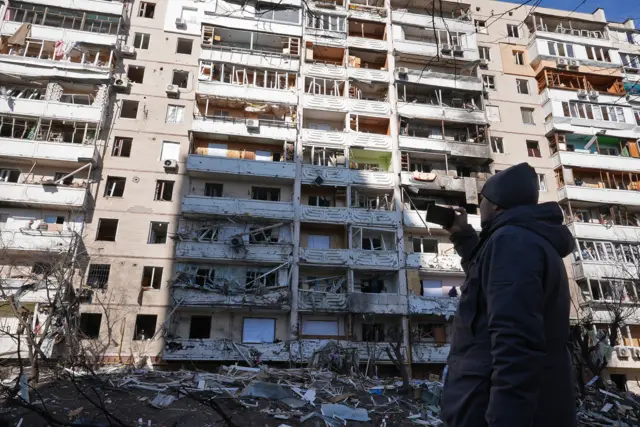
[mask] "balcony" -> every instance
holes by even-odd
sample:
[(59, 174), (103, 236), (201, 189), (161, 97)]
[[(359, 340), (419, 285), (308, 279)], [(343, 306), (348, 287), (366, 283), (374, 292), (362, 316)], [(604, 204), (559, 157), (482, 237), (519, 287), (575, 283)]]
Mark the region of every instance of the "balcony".
[[(390, 360), (385, 348), (389, 348), (389, 343), (363, 342), (353, 341), (333, 340), (301, 339), (290, 343), (290, 350), (292, 358), (300, 362), (306, 362), (312, 357), (314, 352), (322, 349), (331, 341), (336, 342), (340, 347), (357, 349), (359, 357), (361, 363), (366, 363), (369, 359), (386, 362)], [(402, 347), (401, 354), (406, 358), (406, 348)]]
[(293, 220), (293, 214), (294, 208), (291, 203), (246, 199), (242, 199), (218, 197), (211, 197), (188, 195), (183, 198), (182, 205), (182, 213), (185, 214), (231, 216), (241, 216), (251, 218), (255, 217), (282, 220)]
[(632, 264), (628, 264), (621, 261), (606, 261), (584, 260), (580, 260), (573, 264), (574, 279), (581, 279), (585, 278), (592, 279), (610, 278), (632, 280), (637, 280), (638, 274), (638, 266)]
[(13, 252), (23, 252), (28, 251), (33, 252), (62, 253), (69, 250), (76, 233), (65, 231), (46, 231), (34, 229), (20, 229), (22, 230), (1, 231), (2, 246), (8, 251)]
[(283, 54), (281, 48), (279, 51), (273, 50), (247, 49), (232, 45), (213, 44), (209, 49), (202, 49), (200, 56), (200, 61), (209, 61), (232, 64), (239, 64), (250, 67), (266, 68), (292, 72), (295, 73), (299, 71), (300, 67), (300, 57)]
[(352, 49), (354, 48), (371, 50), (382, 51), (387, 51), (387, 41), (363, 37), (352, 36), (350, 35), (347, 40), (347, 46)]
[(587, 153), (564, 151), (559, 151), (551, 157), (555, 169), (560, 166), (571, 167), (577, 167), (591, 169), (622, 171), (636, 173), (640, 168), (640, 159), (631, 157), (605, 155), (601, 155), (596, 153)]
[(569, 229), (575, 237), (580, 239), (597, 240), (609, 241), (613, 242), (617, 241), (630, 242), (640, 242), (640, 227), (616, 225), (611, 226), (606, 224), (578, 222), (576, 221), (568, 225)]
[(207, 242), (179, 241), (176, 246), (176, 258), (190, 260), (217, 260), (229, 262), (236, 261), (275, 263), (283, 263), (289, 260), (292, 250), (292, 245), (288, 244), (251, 244), (247, 243), (240, 246), (233, 247), (229, 242)]
[[(419, 218), (426, 219), (426, 211), (404, 210), (403, 213), (403, 223), (405, 227), (414, 228), (420, 228), (425, 229), (425, 222)], [(468, 223), (473, 226), (474, 230), (481, 231), (481, 225), (480, 216), (478, 215), (468, 214)], [(428, 223), (429, 229), (442, 229), (441, 225), (432, 223)]]
[(341, 64), (328, 63), (320, 60), (319, 61), (303, 63), (301, 69), (305, 76), (315, 76), (319, 77), (343, 80), (347, 79), (347, 69)]
[(575, 200), (594, 203), (602, 205), (615, 205), (622, 204), (636, 206), (640, 206), (640, 191), (610, 189), (570, 185), (566, 185), (558, 190), (558, 196), (559, 200)]
[(483, 159), (489, 159), (492, 157), (491, 150), (488, 144), (481, 143), (459, 142), (442, 139), (399, 135), (399, 147), (403, 150), (433, 152), (440, 153), (444, 153), (450, 156)]
[(457, 255), (446, 255), (431, 253), (408, 253), (406, 259), (407, 268), (417, 268), (421, 270), (436, 273), (460, 275), (465, 275), (461, 265), (461, 258)]
[(305, 205), (301, 205), (300, 221), (309, 223), (338, 224), (347, 224), (367, 226), (396, 227), (399, 222), (399, 212), (359, 208), (331, 207), (322, 207)]
[(66, 56), (62, 58), (55, 58), (55, 43), (48, 41), (28, 39), (23, 47), (16, 47), (10, 48), (8, 53), (0, 55), (0, 72), (7, 74), (14, 74), (24, 76), (44, 78), (73, 79), (104, 81), (110, 78), (112, 72), (113, 52), (110, 47), (95, 48), (90, 45), (78, 45)]
[(362, 269), (362, 268), (373, 269), (397, 269), (399, 264), (397, 251), (393, 250), (382, 250), (340, 249), (324, 249), (300, 248), (299, 255), (301, 263), (338, 266), (347, 266), (351, 268)]
[(393, 293), (365, 293), (353, 292), (349, 294), (349, 311), (353, 313), (357, 313), (394, 314), (407, 315), (407, 296)]
[(409, 314), (424, 315), (432, 315), (443, 316), (446, 318), (453, 316), (456, 312), (459, 299), (457, 298), (408, 295), (408, 302)]
[(396, 69), (396, 79), (400, 81), (421, 84), (426, 84), (434, 86), (473, 91), (483, 91), (483, 84), (480, 78), (472, 76), (461, 75), (462, 71), (447, 73), (443, 72), (437, 72), (419, 69), (409, 69), (407, 73), (400, 74)]
[(453, 63), (455, 61), (476, 61), (480, 59), (477, 47), (463, 47), (459, 50), (455, 51), (451, 50), (446, 52), (438, 52), (438, 48), (442, 48), (442, 46), (434, 42), (406, 39), (394, 40), (394, 47), (396, 52), (402, 56), (425, 58), (432, 58), (440, 56), (440, 61)]
[(376, 188), (383, 188), (387, 189), (394, 186), (394, 180), (392, 172), (382, 172), (362, 170), (354, 170), (345, 168), (308, 165), (303, 165), (302, 170), (302, 182), (306, 184), (313, 184), (318, 177), (323, 179), (322, 185), (337, 186), (358, 185)]
[(101, 122), (105, 109), (101, 106), (94, 106), (41, 100), (25, 99), (19, 99), (3, 97), (0, 100), (0, 114), (6, 114), (53, 119), (69, 120), (96, 123)]
[(35, 303), (50, 304), (55, 297), (58, 289), (58, 285), (52, 281), (48, 283), (43, 280), (35, 279), (0, 279), (0, 301), (6, 296), (13, 296), (17, 297), (17, 301), (22, 304), (33, 304)]
[(205, 339), (165, 338), (165, 348), (162, 356), (164, 360), (195, 360), (218, 361), (244, 361), (248, 358), (253, 358), (253, 355), (258, 354), (261, 361), (278, 361), (282, 362), (289, 361), (290, 357), (287, 347), (287, 343), (282, 342), (278, 343), (234, 343), (233, 341), (224, 339)]
[(355, 79), (361, 81), (386, 82), (390, 81), (390, 76), (388, 70), (380, 70), (364, 68), (353, 68), (349, 67), (347, 70), (347, 76), (352, 79)]
[[(408, 10), (405, 8), (398, 8), (392, 5), (392, 20), (393, 24), (407, 25), (411, 26), (441, 29), (453, 32), (459, 32), (468, 34), (472, 34), (476, 31), (470, 16), (466, 14), (460, 17), (455, 18), (450, 14), (439, 15), (438, 11), (435, 11), (437, 16), (432, 16), (423, 10), (420, 14), (417, 9)], [(428, 5), (427, 10), (432, 10)]]
[(308, 312), (344, 312), (349, 311), (348, 302), (348, 293), (323, 292), (310, 290), (298, 290), (298, 310)]
[(468, 193), (480, 191), (480, 181), (472, 177), (456, 177), (432, 173), (425, 174), (417, 172), (401, 172), (401, 185), (413, 186), (428, 190), (459, 192)]
[(273, 89), (248, 85), (244, 85), (224, 83), (217, 81), (199, 81), (197, 87), (198, 94), (218, 97), (260, 102), (295, 105), (298, 101), (298, 95), (294, 90), (280, 89)]
[[(6, 12), (12, 16), (9, 20), (5, 20), (1, 25), (0, 30), (0, 35), (5, 36), (10, 36), (16, 33), (24, 22), (32, 23), (30, 34), (30, 38), (40, 40), (63, 40), (73, 42), (87, 43), (99, 45), (111, 46), (116, 44), (118, 40), (117, 32), (119, 25), (118, 19), (105, 21), (91, 21), (97, 24), (88, 23), (83, 28), (80, 23), (82, 19), (82, 13), (78, 16), (72, 16), (66, 17), (71, 20), (65, 25), (61, 26), (56, 19), (56, 26), (42, 25), (41, 14), (33, 23), (34, 17), (34, 13), (21, 11), (16, 14), (17, 9), (11, 8)], [(121, 15), (124, 4), (119, 2), (105, 2), (99, 3), (109, 3), (120, 8), (119, 14)], [(67, 28), (67, 25), (76, 28), (74, 29)], [(79, 8), (74, 5), (73, 9)], [(15, 19), (21, 22), (13, 21)]]
[(351, 0), (349, 3), (349, 19), (357, 19), (384, 22), (387, 15), (387, 10), (383, 0)]
[(119, 2), (108, 0), (37, 0), (37, 4), (45, 6), (53, 6), (65, 9), (79, 10), (103, 14), (122, 16), (123, 10), (123, 4)]
[(606, 23), (559, 17), (543, 14), (534, 14), (527, 18), (526, 22), (530, 35), (530, 39), (541, 38), (562, 41), (569, 43), (584, 44), (607, 47), (611, 45), (606, 27)]
[(56, 164), (64, 164), (91, 161), (95, 163), (99, 160), (99, 154), (95, 145), (91, 144), (80, 144), (49, 142), (20, 139), (6, 138), (0, 138), (0, 157), (6, 157), (16, 159), (20, 159), (31, 158), (40, 162)]
[(349, 99), (348, 106), (349, 110), (353, 113), (357, 113), (366, 115), (373, 114), (371, 115), (387, 116), (391, 114), (391, 107), (390, 103), (385, 100), (376, 100), (354, 99)]
[(302, 106), (305, 108), (322, 110), (346, 112), (348, 111), (348, 99), (342, 96), (319, 95), (307, 94), (302, 95)]
[(398, 101), (397, 106), (399, 115), (409, 118), (418, 118), (432, 120), (440, 120), (466, 123), (483, 124), (487, 123), (485, 112), (481, 110), (475, 110), (460, 108), (454, 108), (443, 106), (409, 102), (404, 102)]
[[(18, 354), (18, 345), (17, 339), (4, 334), (0, 335), (0, 359), (8, 359), (15, 360), (19, 359)], [(45, 338), (40, 348), (48, 358), (52, 355), (54, 344), (54, 340), (50, 338)], [(27, 338), (22, 338), (20, 345), (20, 357), (24, 359), (29, 357)]]
[(86, 188), (82, 188), (66, 187), (62, 185), (48, 185), (28, 184), (5, 182), (0, 182), (0, 201), (7, 203), (12, 203), (31, 206), (47, 207), (53, 209), (84, 209), (86, 197)]
[(247, 126), (247, 119), (243, 118), (221, 117), (212, 117), (196, 116), (192, 122), (190, 132), (198, 132), (202, 133), (245, 136), (256, 137), (278, 140), (295, 141), (296, 137), (296, 125), (292, 122), (269, 120), (259, 120), (259, 127), (255, 128), (251, 128)]
[(293, 180), (295, 177), (295, 164), (286, 162), (248, 160), (229, 158), (190, 154), (187, 161), (187, 171), (191, 173), (201, 174), (221, 175), (225, 176), (230, 175), (237, 178), (246, 177), (259, 177), (283, 180)]
[(351, 146), (382, 150), (390, 150), (392, 147), (391, 137), (388, 135), (362, 132), (334, 131), (328, 131), (312, 129), (301, 129), (301, 138), (304, 143), (315, 144), (320, 144), (324, 146), (329, 146), (340, 147)]
[(278, 288), (274, 289), (266, 288), (261, 288), (253, 293), (250, 290), (243, 294), (233, 295), (225, 295), (193, 286), (186, 287), (174, 285), (172, 290), (175, 301), (181, 301), (180, 306), (191, 307), (204, 307), (243, 308), (257, 308), (269, 310), (277, 310), (288, 311), (290, 308), (288, 288)]
[(447, 359), (450, 349), (450, 344), (441, 344), (426, 342), (411, 343), (412, 359), (412, 363), (440, 363), (444, 364), (447, 363)]

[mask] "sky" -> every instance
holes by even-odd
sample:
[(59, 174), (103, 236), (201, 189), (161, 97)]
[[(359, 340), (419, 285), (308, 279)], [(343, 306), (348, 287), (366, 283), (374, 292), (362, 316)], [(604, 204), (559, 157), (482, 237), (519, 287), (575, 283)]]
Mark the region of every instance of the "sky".
[[(586, 0), (584, 4), (577, 9), (578, 12), (591, 13), (599, 7), (604, 9), (606, 17), (608, 21), (622, 22), (629, 18), (635, 18), (636, 28), (640, 28), (640, 0)], [(572, 10), (576, 8), (583, 0), (542, 0), (541, 7), (546, 7), (559, 9)], [(512, 3), (523, 3), (523, 0), (511, 0)], [(529, 4), (535, 4), (534, 0)]]

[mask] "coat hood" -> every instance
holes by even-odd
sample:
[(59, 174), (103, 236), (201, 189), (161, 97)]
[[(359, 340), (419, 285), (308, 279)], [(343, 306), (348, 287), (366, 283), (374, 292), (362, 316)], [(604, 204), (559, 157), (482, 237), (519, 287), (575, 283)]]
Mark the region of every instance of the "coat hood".
[(572, 252), (574, 245), (574, 239), (570, 231), (563, 223), (564, 217), (562, 211), (557, 202), (548, 202), (540, 204), (519, 206), (506, 210), (488, 223), (483, 229), (481, 233), (481, 238), (487, 238), (501, 227), (508, 225), (514, 225), (531, 231), (541, 236), (549, 242), (556, 250), (560, 256), (564, 258)]

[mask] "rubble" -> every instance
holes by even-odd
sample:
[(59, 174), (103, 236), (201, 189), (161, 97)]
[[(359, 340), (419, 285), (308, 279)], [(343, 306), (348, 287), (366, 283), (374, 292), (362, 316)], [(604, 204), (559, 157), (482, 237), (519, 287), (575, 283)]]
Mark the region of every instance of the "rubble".
[(630, 392), (621, 392), (616, 390), (612, 387), (608, 387), (606, 390), (595, 386), (596, 381), (590, 381), (585, 387), (585, 395), (583, 399), (578, 397), (577, 417), (578, 421), (578, 427), (607, 426), (632, 427), (636, 427), (640, 425), (640, 397)]

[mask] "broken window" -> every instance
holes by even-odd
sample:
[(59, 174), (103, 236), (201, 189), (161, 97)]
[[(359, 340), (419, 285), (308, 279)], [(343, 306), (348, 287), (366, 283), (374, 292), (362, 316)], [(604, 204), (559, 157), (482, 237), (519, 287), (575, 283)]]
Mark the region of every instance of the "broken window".
[(362, 342), (385, 342), (384, 324), (377, 323), (373, 324), (362, 324)]
[(486, 89), (495, 90), (496, 90), (495, 79), (495, 77), (490, 75), (482, 75), (483, 84)]
[(186, 89), (188, 87), (188, 83), (189, 73), (188, 71), (174, 70), (173, 69), (172, 84), (176, 85), (180, 88)]
[(190, 320), (189, 339), (209, 339), (211, 332), (211, 316), (191, 316)]
[(412, 239), (413, 243), (413, 253), (438, 253), (438, 241), (434, 239), (415, 237)]
[(157, 320), (157, 315), (145, 315), (137, 314), (136, 319), (133, 340), (148, 340), (152, 339), (155, 333), (156, 326)]
[(132, 138), (115, 137), (112, 152), (112, 156), (117, 157), (130, 157), (131, 150), (132, 146)]
[(512, 24), (507, 24), (507, 29), (508, 37), (519, 38), (519, 36), (520, 38), (518, 25)]
[(193, 40), (190, 39), (178, 38), (177, 43), (176, 53), (181, 54), (185, 54), (189, 55), (193, 52), (192, 51)]
[(524, 55), (523, 51), (513, 50), (512, 52), (514, 63), (517, 65), (525, 65), (524, 59)]
[(299, 24), (301, 8), (278, 6), (266, 3), (257, 3), (256, 8), (255, 17), (260, 19)]
[(35, 135), (35, 130), (37, 129), (38, 123), (37, 119), (31, 118), (24, 118), (0, 115), (0, 137), (8, 138), (27, 139), (34, 139)]
[(446, 333), (445, 324), (425, 323), (421, 323), (416, 325), (411, 328), (411, 338), (413, 342), (434, 342), (440, 344), (445, 344), (447, 340)]
[(138, 13), (138, 17), (149, 18), (154, 18), (155, 8), (156, 4), (155, 3), (145, 2), (141, 2), (140, 4)]
[(150, 34), (142, 33), (135, 33), (134, 38), (134, 47), (138, 49), (142, 49), (145, 50), (149, 48)]
[(156, 187), (154, 197), (155, 201), (172, 201), (172, 195), (175, 181), (157, 180), (156, 183)]
[(18, 179), (20, 179), (20, 174), (21, 172), (17, 169), (0, 169), (0, 182), (18, 182)]
[(442, 280), (429, 280), (423, 279), (425, 280), (421, 280), (422, 288), (422, 296), (426, 296), (441, 297), (443, 296), (442, 284)]
[(385, 292), (385, 287), (384, 280), (375, 278), (373, 279), (365, 279), (360, 282), (360, 291), (363, 293), (381, 293)]
[(265, 318), (243, 318), (243, 326), (242, 343), (273, 343), (275, 340), (275, 319)]
[(98, 228), (96, 238), (97, 241), (115, 241), (117, 232), (118, 224), (118, 219), (110, 219), (100, 218), (98, 222)]
[(255, 200), (274, 201), (280, 201), (280, 189), (278, 188), (256, 187), (252, 187), (251, 192), (251, 198)]
[(518, 93), (523, 94), (529, 94), (529, 90), (528, 81), (525, 79), (516, 79), (517, 91)]
[(312, 206), (330, 207), (331, 206), (331, 202), (329, 198), (322, 196), (309, 196), (308, 199), (308, 204)]
[(139, 84), (143, 84), (144, 73), (145, 67), (141, 66), (132, 65), (128, 65), (127, 74), (127, 76), (131, 82)]
[(105, 289), (107, 285), (109, 277), (110, 271), (110, 264), (90, 264), (89, 269), (87, 275), (87, 286), (96, 289)]
[(122, 177), (114, 177), (108, 176), (106, 182), (105, 188), (104, 197), (122, 197), (125, 188), (126, 178)]
[(383, 250), (382, 242), (382, 238), (372, 237), (363, 237), (362, 240), (362, 249), (365, 250)]
[(251, 243), (277, 243), (278, 241), (279, 232), (278, 228), (270, 228), (268, 229), (252, 227), (250, 228), (249, 241)]
[(529, 157), (533, 157), (540, 158), (541, 154), (539, 145), (538, 141), (534, 141), (528, 140), (526, 143), (528, 155)]
[(212, 268), (197, 268), (194, 279), (193, 284), (199, 286), (206, 286), (211, 285), (215, 278), (215, 270)]
[(177, 123), (175, 124), (183, 123), (184, 119), (184, 113), (185, 107), (177, 105), (168, 105), (167, 109), (166, 118), (166, 123)]
[(538, 185), (539, 191), (544, 192), (548, 191), (547, 190), (547, 186), (546, 184), (545, 175), (544, 174), (537, 174), (538, 178)]
[(165, 244), (167, 240), (168, 230), (168, 222), (151, 222), (150, 227), (148, 239), (148, 244)]
[(522, 120), (524, 124), (535, 124), (533, 115), (534, 109), (521, 107), (521, 112)]
[(68, 173), (64, 172), (56, 172), (54, 175), (54, 179), (53, 177), (54, 182), (64, 178), (60, 183), (60, 184), (70, 186), (68, 185), (72, 185), (73, 181), (73, 176)]
[(122, 100), (122, 107), (120, 113), (120, 118), (132, 119), (136, 119), (139, 105), (139, 101), (131, 100)]
[(161, 289), (162, 275), (163, 271), (163, 267), (149, 266), (144, 266), (142, 280), (141, 284), (142, 288), (151, 288), (157, 290)]
[(253, 270), (247, 269), (246, 275), (245, 288), (250, 289), (262, 287), (273, 287), (277, 285), (277, 271), (266, 272), (268, 271)]
[(205, 188), (204, 195), (207, 197), (222, 197), (223, 184), (211, 183), (205, 183)]
[(101, 324), (102, 313), (80, 313), (80, 323), (79, 328), (83, 339), (95, 339), (99, 337), (99, 333)]
[(44, 222), (48, 224), (64, 224), (65, 218), (64, 216), (47, 215), (44, 219)]
[(32, 273), (35, 274), (40, 275), (47, 276), (53, 272), (53, 265), (49, 263), (43, 262), (35, 262), (33, 266), (32, 267)]
[(503, 138), (501, 137), (491, 137), (491, 146), (493, 153), (497, 153), (504, 154), (504, 149)]

